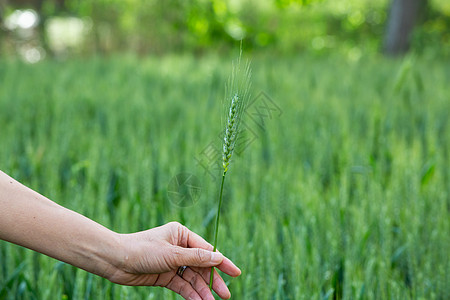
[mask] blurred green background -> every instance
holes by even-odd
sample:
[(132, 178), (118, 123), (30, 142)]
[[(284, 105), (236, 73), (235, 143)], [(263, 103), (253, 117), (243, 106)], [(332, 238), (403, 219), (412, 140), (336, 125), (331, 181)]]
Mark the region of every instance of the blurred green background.
[(0, 54), (5, 55), (18, 54), (37, 61), (45, 55), (61, 57), (74, 54), (85, 55), (124, 52), (138, 53), (142, 55), (187, 52), (202, 53), (211, 51), (223, 53), (236, 46), (236, 40), (244, 39), (246, 51), (270, 52), (276, 55), (297, 55), (303, 52), (321, 54), (335, 52), (356, 56), (366, 53), (402, 54), (409, 50), (430, 55), (448, 55), (450, 46), (450, 3), (444, 0), (344, 0), (340, 1), (318, 0), (243, 0), (197, 0), (193, 1), (171, 0), (164, 1), (148, 0), (104, 0), (94, 1), (72, 0), (1, 0), (0, 16), (2, 25)]
[[(245, 131), (227, 177), (218, 248), (240, 266), (244, 274), (235, 280), (225, 276), (234, 299), (450, 299), (450, 108), (449, 93), (450, 71), (450, 2), (442, 0), (342, 1), (285, 0), (257, 1), (158, 1), (128, 0), (74, 1), (0, 1), (0, 169), (49, 198), (121, 233), (143, 230), (177, 220), (212, 242), (219, 185), (216, 163), (220, 158), (221, 111), (225, 85), (242, 38), (245, 58), (251, 59), (253, 72), (252, 101), (245, 117)], [(0, 242), (0, 299), (179, 299), (174, 293), (157, 288), (119, 286), (68, 265), (11, 244)], [(195, 175), (195, 187), (172, 184), (179, 174)]]

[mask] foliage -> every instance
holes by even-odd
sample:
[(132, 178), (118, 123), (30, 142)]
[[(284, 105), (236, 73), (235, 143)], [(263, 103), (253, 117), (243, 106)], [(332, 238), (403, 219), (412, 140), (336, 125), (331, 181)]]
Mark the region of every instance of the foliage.
[[(258, 138), (243, 151), (225, 192), (220, 251), (232, 258), (244, 272), (239, 279), (228, 279), (234, 299), (448, 299), (450, 208), (450, 134), (448, 88), (448, 63), (409, 58), (403, 62), (363, 56), (358, 61), (344, 56), (322, 57), (298, 56), (294, 58), (253, 57), (253, 89), (265, 91), (282, 110), (281, 116), (266, 120), (264, 128), (255, 127)], [(168, 56), (141, 60), (123, 56), (109, 59), (92, 58), (86, 61), (46, 62), (30, 65), (3, 60), (0, 65), (0, 126), (1, 130), (0, 169), (56, 201), (120, 232), (142, 230), (174, 220), (179, 220), (211, 241), (217, 185), (194, 159), (221, 131), (219, 110), (230, 60), (209, 56), (199, 60), (189, 56)], [(3, 242), (0, 246), (0, 299), (175, 299), (171, 292), (160, 289), (115, 286), (105, 280), (25, 249)], [(202, 178), (202, 195), (195, 205), (183, 208), (173, 205), (166, 194), (171, 177), (185, 170)]]
[(434, 56), (444, 56), (448, 57), (450, 54), (450, 4), (447, 3), (440, 8), (433, 7), (427, 11), (428, 13), (422, 25), (416, 29), (412, 37), (411, 44), (416, 53)]
[[(233, 1), (221, 0), (207, 1), (203, 0), (189, 1), (170, 0), (165, 2), (155, 1), (128, 0), (130, 1), (120, 1), (114, 5), (109, 2), (92, 2), (90, 10), (82, 9), (88, 16), (110, 28), (117, 40), (116, 49), (123, 45), (132, 46), (134, 50), (160, 52), (175, 50), (193, 49), (203, 51), (213, 46), (220, 49), (227, 48), (237, 40), (244, 39), (248, 49), (276, 49), (284, 53), (290, 53), (302, 50), (347, 50), (349, 46), (343, 44), (351, 43), (350, 48), (357, 44), (361, 47), (369, 47), (371, 51), (376, 51), (380, 42), (386, 15), (387, 6), (385, 0), (374, 1), (369, 4), (360, 0), (332, 1), (291, 0), (275, 1), (271, 0), (259, 1), (250, 0), (244, 1)], [(79, 14), (77, 5), (72, 5), (72, 11)], [(120, 9), (112, 10), (117, 5)], [(316, 43), (310, 42), (316, 38)], [(325, 40), (322, 44), (319, 39)], [(95, 36), (101, 37), (102, 33)]]
[[(207, 51), (228, 52), (233, 46), (236, 40), (244, 39), (247, 50), (269, 51), (286, 54), (308, 51), (319, 53), (339, 52), (344, 53), (357, 53), (378, 52), (381, 48), (390, 2), (386, 0), (369, 1), (359, 0), (332, 1), (328, 0), (247, 0), (243, 1), (225, 0), (197, 0), (193, 1), (171, 0), (164, 1), (150, 0), (110, 0), (90, 1), (68, 0), (63, 1), (45, 0), (40, 12), (44, 23), (42, 29), (48, 19), (57, 16), (74, 16), (82, 18), (93, 24), (92, 29), (83, 46), (85, 53), (133, 52), (143, 54), (151, 52), (161, 54), (169, 52), (203, 52)], [(434, 52), (439, 55), (446, 54), (447, 47), (440, 46), (449, 44), (449, 6), (445, 0), (431, 1), (424, 19), (424, 24), (418, 27), (413, 39), (413, 51), (418, 52)]]

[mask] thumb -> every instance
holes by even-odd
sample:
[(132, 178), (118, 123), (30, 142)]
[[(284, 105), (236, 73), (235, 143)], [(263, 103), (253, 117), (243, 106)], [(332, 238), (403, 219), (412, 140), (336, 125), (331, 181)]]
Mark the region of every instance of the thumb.
[(185, 266), (208, 267), (217, 266), (223, 261), (224, 257), (221, 253), (209, 251), (204, 249), (196, 248), (186, 248), (178, 247), (175, 251), (176, 265), (179, 266), (187, 265)]

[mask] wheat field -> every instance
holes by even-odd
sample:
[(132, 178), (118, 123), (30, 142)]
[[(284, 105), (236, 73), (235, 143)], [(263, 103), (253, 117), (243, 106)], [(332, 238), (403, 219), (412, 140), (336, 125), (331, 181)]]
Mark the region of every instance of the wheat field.
[[(289, 58), (252, 57), (252, 101), (244, 117), (245, 130), (237, 147), (224, 196), (218, 245), (220, 251), (232, 259), (243, 271), (237, 279), (226, 278), (234, 299), (450, 299), (450, 109), (449, 92), (450, 62), (413, 57), (396, 60), (370, 56), (355, 61), (339, 56), (303, 56)], [(49, 198), (119, 232), (138, 231), (177, 220), (212, 242), (220, 175), (216, 169), (221, 131), (221, 105), (232, 57), (173, 55), (157, 58), (141, 58), (126, 56), (58, 61), (48, 60), (31, 66), (12, 60), (0, 61), (0, 169)], [(5, 242), (0, 242), (0, 299), (179, 299), (172, 293), (159, 288), (119, 286), (68, 265)], [(194, 175), (197, 190), (183, 190), (174, 198), (172, 180), (179, 173)]]

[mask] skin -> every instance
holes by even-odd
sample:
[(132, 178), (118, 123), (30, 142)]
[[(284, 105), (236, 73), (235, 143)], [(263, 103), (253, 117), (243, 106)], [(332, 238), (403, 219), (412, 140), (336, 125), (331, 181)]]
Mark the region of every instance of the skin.
[[(116, 284), (136, 286), (159, 286), (167, 288), (181, 295), (186, 299), (214, 299), (209, 287), (210, 268), (214, 266), (223, 272), (234, 277), (238, 276), (242, 273), (230, 260), (218, 252), (212, 252), (213, 247), (201, 237), (179, 223), (172, 222), (165, 225), (137, 233), (125, 234), (116, 233), (82, 215), (61, 206), (21, 184), (0, 170), (0, 239), (31, 249), (103, 277)], [(231, 295), (221, 276), (215, 272), (213, 290), (223, 299), (228, 299)], [(176, 274), (179, 266), (189, 266), (181, 277)]]

